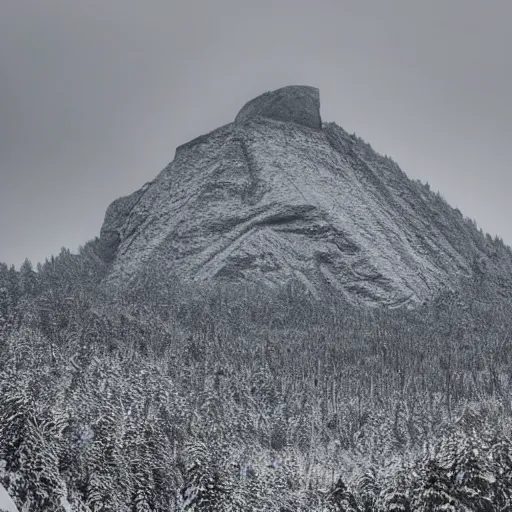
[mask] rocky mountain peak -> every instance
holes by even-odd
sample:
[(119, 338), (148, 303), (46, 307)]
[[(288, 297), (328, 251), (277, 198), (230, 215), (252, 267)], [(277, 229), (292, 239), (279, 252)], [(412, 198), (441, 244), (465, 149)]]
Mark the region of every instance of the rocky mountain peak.
[(240, 111), (233, 122), (178, 147), (173, 161), (151, 182), (129, 196), (114, 201), (107, 211), (100, 238), (104, 256), (112, 265), (106, 282), (111, 286), (134, 283), (147, 271), (161, 279), (177, 274), (185, 280), (204, 281), (210, 280), (247, 281), (273, 286), (298, 281), (317, 298), (333, 291), (352, 302), (393, 307), (418, 304), (435, 296), (443, 289), (457, 287), (461, 280), (471, 279), (480, 267), (491, 273), (506, 268), (499, 276), (512, 275), (512, 259), (504, 247), (496, 247), (456, 210), (419, 182), (410, 180), (394, 161), (375, 152), (370, 145), (333, 123), (322, 124), (318, 89), (307, 86), (291, 86), (266, 93), (248, 102)]
[(287, 86), (274, 91), (265, 93), (246, 103), (235, 118), (235, 123), (241, 124), (257, 117), (262, 117), (285, 122), (292, 122), (315, 129), (321, 129), (322, 125), (320, 114), (320, 104), (319, 91), (317, 88), (309, 86)]

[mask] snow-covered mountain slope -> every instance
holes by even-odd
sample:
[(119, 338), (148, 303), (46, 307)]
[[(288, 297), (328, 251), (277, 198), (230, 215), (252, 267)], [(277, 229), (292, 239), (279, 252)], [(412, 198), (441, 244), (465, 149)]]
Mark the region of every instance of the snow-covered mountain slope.
[(425, 185), (409, 180), (393, 161), (374, 152), (368, 144), (333, 123), (321, 124), (318, 89), (304, 86), (291, 86), (260, 96), (244, 106), (233, 122), (177, 148), (175, 158), (154, 180), (132, 195), (117, 200), (108, 208), (101, 232), (104, 254), (113, 263), (107, 280), (109, 284), (130, 283), (147, 267), (193, 280), (228, 279), (280, 284), (291, 278), (301, 281), (314, 295), (319, 296), (327, 289), (344, 295), (350, 301), (393, 306), (418, 303), (435, 296), (443, 288), (457, 286), (461, 279), (483, 269), (512, 270), (510, 253), (504, 246), (485, 237), (468, 221)]

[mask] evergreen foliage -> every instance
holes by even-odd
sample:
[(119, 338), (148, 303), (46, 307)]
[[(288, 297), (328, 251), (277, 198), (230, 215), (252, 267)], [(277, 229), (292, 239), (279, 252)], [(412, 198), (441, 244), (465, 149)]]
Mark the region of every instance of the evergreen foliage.
[(503, 298), (496, 302), (493, 284), (484, 280), (469, 284), (459, 293), (449, 292), (416, 311), (358, 309), (335, 298), (327, 304), (311, 300), (303, 289), (291, 286), (282, 290), (214, 284), (201, 286), (160, 279), (149, 269), (145, 277), (115, 298), (100, 283), (108, 268), (97, 255), (97, 241), (91, 241), (76, 256), (65, 250), (35, 270), (27, 261), (19, 271), (0, 264), (0, 481), (21, 510), (100, 512), (227, 511), (504, 511), (512, 508), (511, 333), (512, 304)]

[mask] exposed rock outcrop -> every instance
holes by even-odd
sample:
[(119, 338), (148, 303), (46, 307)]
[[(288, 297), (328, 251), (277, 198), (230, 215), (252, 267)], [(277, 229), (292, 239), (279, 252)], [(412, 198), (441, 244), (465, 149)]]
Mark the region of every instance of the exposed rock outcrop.
[(288, 86), (274, 91), (265, 93), (250, 101), (241, 109), (235, 119), (235, 123), (240, 124), (259, 116), (270, 119), (287, 122), (292, 122), (315, 129), (321, 129), (322, 125), (320, 113), (320, 108), (319, 89), (308, 86)]
[(105, 220), (102, 226), (100, 236), (102, 257), (107, 261), (111, 261), (115, 258), (118, 247), (122, 238), (127, 236), (123, 229), (132, 211), (137, 204), (149, 185), (147, 184), (139, 190), (127, 196), (118, 199), (109, 205), (106, 213)]
[(292, 278), (299, 281), (317, 297), (327, 289), (334, 290), (353, 302), (394, 306), (419, 303), (435, 295), (444, 288), (456, 287), (461, 278), (473, 276), (475, 261), (484, 259), (490, 267), (502, 264), (512, 276), (511, 254), (504, 250), (495, 259), (492, 244), (476, 228), (425, 186), (408, 178), (393, 161), (374, 152), (369, 145), (332, 123), (321, 126), (318, 90), (301, 86), (285, 88), (260, 96), (243, 107), (235, 121), (179, 147), (175, 158), (154, 181), (126, 198), (115, 201), (108, 209), (101, 234), (104, 251), (112, 266), (107, 280), (110, 285), (133, 282), (144, 269), (155, 268), (162, 275), (177, 273), (184, 279), (201, 280), (219, 279), (256, 281), (273, 285), (283, 283)]

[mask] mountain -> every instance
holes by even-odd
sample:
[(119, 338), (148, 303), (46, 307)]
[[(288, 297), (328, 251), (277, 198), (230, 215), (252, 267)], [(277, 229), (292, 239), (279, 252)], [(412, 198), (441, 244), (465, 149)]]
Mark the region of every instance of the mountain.
[(508, 294), (512, 272), (512, 255), (502, 242), (483, 235), (475, 225), (425, 185), (409, 179), (394, 161), (375, 152), (370, 145), (335, 124), (321, 122), (319, 90), (308, 86), (289, 86), (262, 95), (248, 102), (230, 123), (178, 147), (173, 161), (151, 182), (129, 196), (114, 201), (107, 210), (100, 238), (103, 257), (111, 264), (106, 282), (111, 286), (134, 283), (144, 270), (153, 269), (159, 276), (174, 275), (193, 281), (211, 280), (246, 281), (275, 285), (297, 280), (317, 298), (333, 291), (354, 303), (395, 306), (420, 304), (436, 296), (444, 290), (458, 288), (461, 283), (488, 275), (499, 293)]
[[(75, 255), (66, 249), (34, 269), (27, 259), (19, 270), (0, 262), (0, 510), (21, 511), (256, 511), (367, 512), (457, 510), (512, 511), (512, 346), (511, 251), (498, 239), (491, 239), (422, 183), (409, 180), (391, 159), (380, 156), (360, 139), (321, 121), (317, 89), (291, 86), (249, 101), (232, 123), (178, 148), (175, 159), (154, 181), (110, 205), (100, 237), (89, 241)], [(311, 293), (293, 288), (298, 279)], [(391, 306), (367, 308), (359, 304)]]

